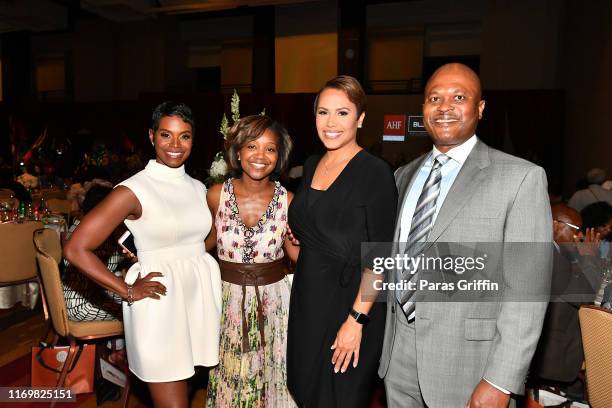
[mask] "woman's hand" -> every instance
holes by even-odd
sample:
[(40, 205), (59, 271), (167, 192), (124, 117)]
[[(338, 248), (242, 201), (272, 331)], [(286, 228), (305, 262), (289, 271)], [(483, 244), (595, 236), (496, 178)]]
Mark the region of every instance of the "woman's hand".
[(159, 272), (151, 272), (143, 278), (140, 277), (140, 274), (132, 286), (132, 292), (133, 300), (136, 301), (149, 297), (155, 299), (160, 299), (160, 295), (166, 296), (166, 287), (162, 283), (155, 281), (150, 280), (156, 277), (163, 277), (163, 274)]
[(287, 239), (295, 246), (299, 246), (300, 244), (299, 240), (295, 237), (291, 229), (287, 223)]
[(334, 369), (335, 374), (339, 372), (344, 373), (348, 367), (352, 357), (353, 361), (353, 367), (357, 367), (359, 359), (360, 344), (361, 342), (363, 326), (355, 321), (350, 315), (338, 331), (336, 338), (331, 348), (334, 352), (332, 358), (332, 364), (335, 366)]

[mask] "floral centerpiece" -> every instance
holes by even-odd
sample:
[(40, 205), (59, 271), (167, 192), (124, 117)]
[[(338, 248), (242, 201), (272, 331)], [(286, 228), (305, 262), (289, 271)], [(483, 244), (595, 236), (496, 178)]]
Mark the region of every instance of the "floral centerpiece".
[[(215, 155), (208, 172), (209, 176), (204, 180), (205, 186), (210, 186), (214, 184), (221, 183), (230, 177), (230, 170), (223, 151), (219, 151)], [(235, 88), (231, 100), (230, 106), (232, 125), (234, 125), (240, 118), (239, 106), (240, 102), (239, 96)], [(227, 139), (227, 135), (231, 126), (225, 113), (223, 113), (219, 130), (225, 142)], [(265, 116), (265, 109), (260, 114)]]
[(38, 177), (32, 175), (27, 172), (24, 172), (24, 173), (17, 177), (16, 181), (22, 185), (27, 189), (33, 189), (38, 187)]

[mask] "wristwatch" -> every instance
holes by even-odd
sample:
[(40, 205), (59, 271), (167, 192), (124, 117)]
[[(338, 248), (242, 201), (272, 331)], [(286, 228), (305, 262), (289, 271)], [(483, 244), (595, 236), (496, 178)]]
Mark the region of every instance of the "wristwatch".
[(370, 318), (367, 314), (359, 312), (354, 309), (350, 309), (349, 314), (349, 315), (353, 317), (357, 323), (364, 325), (368, 324), (370, 320)]
[(127, 299), (128, 306), (130, 306), (134, 303), (133, 292), (133, 285), (127, 284)]

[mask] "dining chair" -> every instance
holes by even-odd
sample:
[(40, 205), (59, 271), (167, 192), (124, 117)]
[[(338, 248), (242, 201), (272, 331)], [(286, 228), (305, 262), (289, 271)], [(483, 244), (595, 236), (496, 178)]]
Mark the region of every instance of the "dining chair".
[(0, 224), (0, 267), (0, 287), (32, 282), (37, 282), (36, 251), (32, 241), (32, 235), (35, 230), (42, 228), (43, 224), (40, 222), (25, 222), (23, 223), (6, 223)]
[(589, 305), (580, 307), (579, 316), (585, 358), (587, 386), (589, 403), (592, 408), (608, 408), (612, 407), (612, 339), (610, 335), (612, 332), (612, 311), (596, 306)]
[[(102, 321), (69, 321), (58, 264), (61, 260), (62, 251), (59, 238), (54, 231), (47, 229), (39, 229), (34, 232), (34, 244), (36, 248), (36, 258), (41, 276), (42, 288), (41, 292), (47, 306), (49, 317), (56, 335), (52, 344), (57, 344), (60, 337), (68, 340), (70, 347), (64, 365), (57, 382), (56, 387), (62, 387), (65, 382), (68, 370), (72, 363), (77, 351), (78, 342), (85, 342), (91, 340), (97, 340), (116, 337), (123, 335), (123, 324), (120, 320)], [(126, 385), (123, 391), (123, 408), (127, 407), (130, 387), (130, 377), (126, 362), (125, 372), (126, 376)]]
[(64, 199), (51, 198), (46, 201), (46, 205), (48, 210), (52, 213), (59, 214), (65, 216), (68, 227), (70, 225), (72, 209), (72, 205), (71, 201)]

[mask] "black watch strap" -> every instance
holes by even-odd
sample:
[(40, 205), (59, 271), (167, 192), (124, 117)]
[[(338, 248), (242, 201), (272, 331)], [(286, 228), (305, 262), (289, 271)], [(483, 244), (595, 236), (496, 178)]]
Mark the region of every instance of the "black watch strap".
[(370, 318), (367, 314), (363, 313), (361, 313), (353, 309), (351, 309), (350, 308), (349, 315), (353, 317), (357, 323), (364, 325), (368, 324), (370, 320)]

